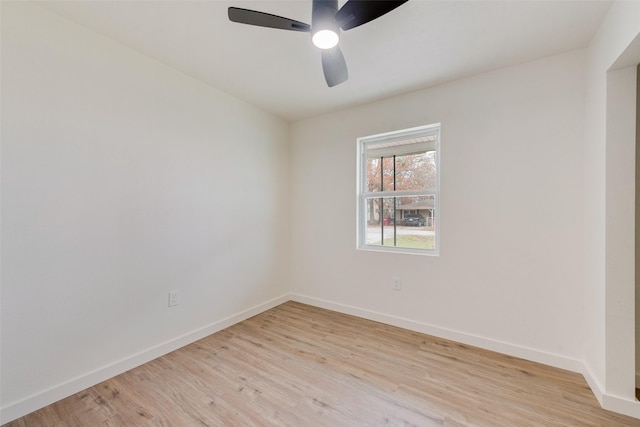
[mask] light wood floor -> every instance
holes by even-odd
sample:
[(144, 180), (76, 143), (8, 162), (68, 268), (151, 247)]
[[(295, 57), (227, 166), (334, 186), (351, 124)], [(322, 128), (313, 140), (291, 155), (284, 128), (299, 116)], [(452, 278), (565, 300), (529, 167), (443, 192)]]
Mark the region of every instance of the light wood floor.
[(504, 426), (515, 427), (538, 426), (640, 426), (640, 420), (614, 414), (601, 409), (581, 375), (397, 328), (293, 302), (289, 302), (8, 424), (12, 427), (21, 426), (323, 426)]

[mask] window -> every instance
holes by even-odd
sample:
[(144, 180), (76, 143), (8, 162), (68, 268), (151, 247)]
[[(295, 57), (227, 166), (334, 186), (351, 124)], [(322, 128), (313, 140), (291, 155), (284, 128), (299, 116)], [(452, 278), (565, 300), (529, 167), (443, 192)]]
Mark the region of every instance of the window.
[(435, 124), (400, 131), (358, 138), (358, 196), (357, 201), (358, 249), (437, 255), (439, 247), (439, 152), (440, 124)]

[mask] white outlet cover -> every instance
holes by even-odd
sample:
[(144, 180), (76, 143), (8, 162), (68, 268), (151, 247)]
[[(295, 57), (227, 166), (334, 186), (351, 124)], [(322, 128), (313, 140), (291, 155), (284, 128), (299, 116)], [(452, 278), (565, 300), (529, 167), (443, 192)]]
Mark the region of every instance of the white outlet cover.
[(179, 291), (170, 291), (169, 293), (169, 297), (168, 306), (170, 307), (175, 306), (179, 304)]

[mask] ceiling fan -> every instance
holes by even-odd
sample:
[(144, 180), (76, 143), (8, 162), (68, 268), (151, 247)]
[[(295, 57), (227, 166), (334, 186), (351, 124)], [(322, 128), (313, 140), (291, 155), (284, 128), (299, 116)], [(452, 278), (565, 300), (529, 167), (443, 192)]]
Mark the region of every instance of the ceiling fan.
[(348, 74), (346, 63), (343, 55), (338, 45), (340, 28), (345, 31), (369, 22), (391, 11), (409, 0), (393, 0), (389, 1), (379, 0), (349, 0), (338, 10), (338, 0), (313, 0), (312, 7), (312, 25), (287, 18), (258, 11), (233, 7), (229, 7), (228, 12), (229, 19), (234, 22), (264, 27), (303, 32), (310, 32), (312, 36), (312, 41), (315, 46), (321, 49), (323, 70), (326, 81), (330, 88), (347, 80)]

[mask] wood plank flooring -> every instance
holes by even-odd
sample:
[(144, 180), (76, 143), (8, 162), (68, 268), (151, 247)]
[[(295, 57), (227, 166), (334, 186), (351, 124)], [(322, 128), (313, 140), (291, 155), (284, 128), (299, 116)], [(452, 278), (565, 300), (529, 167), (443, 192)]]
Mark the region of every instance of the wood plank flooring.
[(284, 304), (10, 423), (7, 427), (34, 426), (347, 426), (518, 426), (640, 426), (640, 420), (602, 410), (581, 375), (402, 329), (293, 302)]

